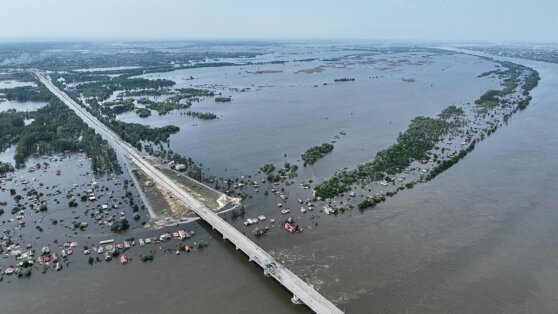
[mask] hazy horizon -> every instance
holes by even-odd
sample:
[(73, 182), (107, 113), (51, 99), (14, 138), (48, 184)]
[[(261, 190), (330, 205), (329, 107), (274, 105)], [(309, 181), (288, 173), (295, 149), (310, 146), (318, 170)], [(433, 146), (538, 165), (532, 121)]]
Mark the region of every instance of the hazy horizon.
[(558, 25), (555, 21), (554, 12), (558, 12), (558, 3), (548, 0), (537, 1), (538, 5), (529, 5), (522, 1), (510, 1), (496, 0), (488, 3), (480, 0), (432, 0), (418, 1), (404, 0), (370, 1), (359, 0), (348, 3), (312, 0), (301, 2), (290, 0), (278, 2), (261, 2), (252, 0), (228, 1), (193, 1), (163, 0), (156, 3), (144, 0), (96, 1), (48, 0), (44, 1), (22, 0), (5, 0), (2, 4), (3, 12), (7, 13), (0, 22), (0, 41), (30, 41), (121, 40), (141, 41), (164, 40), (292, 40), (337, 40), (435, 42), (526, 43), (558, 43), (558, 34), (553, 31)]

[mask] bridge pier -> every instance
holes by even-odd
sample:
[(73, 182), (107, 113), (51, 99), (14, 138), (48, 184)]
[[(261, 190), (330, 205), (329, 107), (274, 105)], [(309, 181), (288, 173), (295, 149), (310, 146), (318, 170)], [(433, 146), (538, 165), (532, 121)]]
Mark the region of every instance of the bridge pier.
[(292, 303), (296, 304), (299, 305), (297, 304), (301, 304), (303, 303), (296, 295), (292, 295), (294, 296), (291, 299)]

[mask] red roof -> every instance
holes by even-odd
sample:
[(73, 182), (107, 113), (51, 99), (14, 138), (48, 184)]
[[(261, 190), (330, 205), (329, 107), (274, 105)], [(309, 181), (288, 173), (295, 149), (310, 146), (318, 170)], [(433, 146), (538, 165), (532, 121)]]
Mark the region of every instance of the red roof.
[(285, 223), (284, 227), (290, 232), (293, 232), (295, 229), (295, 227), (288, 223)]
[(43, 255), (38, 258), (39, 262), (47, 263), (51, 261), (51, 256), (49, 255)]

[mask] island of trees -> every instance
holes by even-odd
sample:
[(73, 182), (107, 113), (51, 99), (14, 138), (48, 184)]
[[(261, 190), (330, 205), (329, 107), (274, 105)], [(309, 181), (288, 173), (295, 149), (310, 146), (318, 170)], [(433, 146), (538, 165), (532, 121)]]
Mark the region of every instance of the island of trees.
[(47, 102), (51, 100), (53, 96), (48, 89), (41, 84), (40, 85), (33, 76), (26, 72), (15, 72), (9, 73), (0, 74), (0, 80), (13, 80), (25, 82), (31, 82), (35, 84), (32, 86), (22, 86), (10, 88), (0, 89), (0, 93), (4, 99), (22, 102), (32, 101), (43, 102)]
[[(335, 172), (331, 177), (318, 183), (315, 187), (315, 195), (323, 199), (332, 198), (350, 190), (352, 185), (358, 182), (365, 184), (381, 180), (392, 181), (391, 176), (402, 172), (407, 169), (412, 161), (417, 160), (428, 162), (432, 150), (441, 139), (466, 123), (462, 119), (465, 114), (464, 109), (452, 105), (444, 109), (436, 118), (424, 117), (417, 117), (412, 120), (407, 130), (399, 135), (396, 143), (386, 149), (379, 152), (373, 159), (350, 170), (346, 169)], [(529, 68), (513, 63), (496, 61), (504, 68), (486, 75), (497, 74), (503, 82), (503, 90), (488, 90), (475, 101), (474, 115), (478, 117), (484, 115), (493, 108), (508, 108), (509, 112), (502, 115), (505, 122), (515, 111), (524, 109), (529, 103), (531, 99), (529, 92), (538, 85), (539, 77), (537, 72)], [(459, 161), (475, 148), (475, 143), (485, 137), (483, 132), (479, 139), (472, 140), (468, 146), (443, 160), (437, 159), (437, 155), (433, 154), (436, 164), (431, 169), (421, 176), (422, 181), (430, 180)], [(386, 199), (381, 197), (367, 197), (357, 206), (361, 209), (374, 206)], [(399, 189), (412, 188), (416, 181), (412, 181), (394, 192), (386, 192), (386, 196), (394, 195)], [(497, 124), (489, 121), (486, 131), (488, 135), (497, 128)], [(521, 97), (511, 97), (512, 93)]]
[(355, 81), (355, 78), (338, 78), (333, 80), (335, 81), (333, 82), (344, 82)]
[(13, 100), (21, 102), (32, 101), (43, 101), (47, 102), (51, 100), (53, 96), (47, 88), (42, 85), (38, 87), (34, 86), (24, 86), (12, 88), (4, 89), (0, 89), (0, 93), (5, 95), (3, 96), (8, 100)]
[(183, 89), (178, 89), (174, 92), (172, 92), (170, 97), (163, 101), (155, 101), (145, 98), (138, 99), (138, 103), (146, 105), (146, 108), (157, 111), (160, 115), (164, 115), (171, 111), (176, 110), (183, 109), (187, 109), (191, 107), (193, 102), (196, 102), (200, 100), (200, 97), (207, 96), (213, 96), (214, 94), (212, 91), (204, 89), (188, 88), (181, 88)]
[(306, 150), (303, 155), (302, 153), (302, 159), (304, 163), (304, 166), (314, 164), (316, 161), (332, 151), (334, 147), (332, 144), (328, 143), (323, 143), (323, 144), (319, 146), (315, 146)]
[(182, 98), (179, 96), (173, 96), (164, 101), (159, 102), (144, 98), (139, 99), (138, 102), (140, 104), (146, 105), (146, 109), (158, 111), (159, 115), (164, 115), (174, 110), (186, 109), (191, 106), (191, 102), (185, 103), (180, 102)]
[[(290, 162), (285, 162), (283, 167), (276, 168), (273, 164), (266, 164), (259, 169), (267, 174), (267, 180), (270, 182), (276, 182), (283, 181), (290, 178), (295, 178), (297, 175), (298, 166), (294, 164), (288, 163)], [(277, 172), (274, 171), (277, 169)]]
[(448, 131), (450, 125), (446, 120), (426, 117), (418, 117), (413, 119), (407, 130), (398, 136), (397, 142), (388, 148), (379, 152), (372, 161), (359, 165), (356, 169), (350, 170), (342, 170), (337, 172), (331, 177), (317, 184), (315, 188), (316, 195), (322, 198), (330, 198), (349, 190), (350, 186), (360, 181), (369, 181), (383, 180), (387, 174), (394, 174), (406, 168), (412, 160), (429, 158), (425, 153), (434, 147), (434, 144), (440, 140), (441, 136)]
[[(123, 139), (132, 145), (141, 150), (143, 145), (141, 141), (150, 142), (156, 144), (160, 144), (168, 141), (171, 134), (177, 133), (180, 130), (178, 126), (170, 125), (163, 127), (156, 127), (154, 128), (146, 125), (135, 123), (129, 123), (117, 120), (114, 110), (109, 107), (101, 105), (96, 99), (89, 99), (89, 106), (84, 106), (84, 108), (119, 135)], [(68, 95), (80, 104), (81, 102), (80, 96), (75, 93), (76, 92), (68, 89)], [(58, 82), (59, 87), (63, 88), (65, 87)]]
[(147, 108), (138, 108), (136, 111), (139, 117), (144, 118), (151, 116), (151, 110), (150, 110)]
[(198, 112), (188, 111), (186, 114), (189, 116), (196, 118), (198, 118), (204, 120), (211, 120), (219, 118), (214, 113), (206, 112)]
[(119, 76), (115, 77), (109, 77), (99, 76), (96, 81), (76, 85), (75, 89), (85, 97), (93, 97), (99, 100), (107, 100), (115, 91), (122, 90), (127, 91), (134, 90), (153, 89), (157, 89), (174, 86), (175, 82), (170, 80), (160, 79), (152, 80), (141, 78), (131, 78)]
[[(52, 99), (48, 105), (30, 113), (23, 113), (12, 110), (0, 113), (0, 129), (2, 129), (2, 136), (0, 140), (0, 146), (3, 150), (12, 145), (16, 144), (16, 152), (14, 157), (17, 167), (22, 167), (29, 156), (33, 154), (49, 154), (69, 151), (76, 152), (83, 150), (92, 158), (92, 170), (96, 173), (120, 173), (121, 169), (114, 151), (109, 144), (84, 123), (73, 111), (56, 99)], [(30, 124), (25, 125), (24, 119), (33, 119)]]
[(230, 102), (232, 99), (232, 97), (230, 96), (226, 97), (215, 97), (215, 102)]

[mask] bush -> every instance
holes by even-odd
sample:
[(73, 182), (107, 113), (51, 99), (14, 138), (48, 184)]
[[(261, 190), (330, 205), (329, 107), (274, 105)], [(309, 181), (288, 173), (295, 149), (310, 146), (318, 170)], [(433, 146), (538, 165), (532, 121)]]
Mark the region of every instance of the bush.
[(148, 261), (150, 262), (154, 260), (154, 255), (150, 253), (150, 254), (145, 255), (141, 255), (140, 258), (141, 261), (144, 262), (148, 262)]
[(129, 224), (128, 220), (124, 219), (120, 219), (122, 220), (115, 221), (111, 227), (111, 231), (115, 232), (122, 231), (129, 229)]

